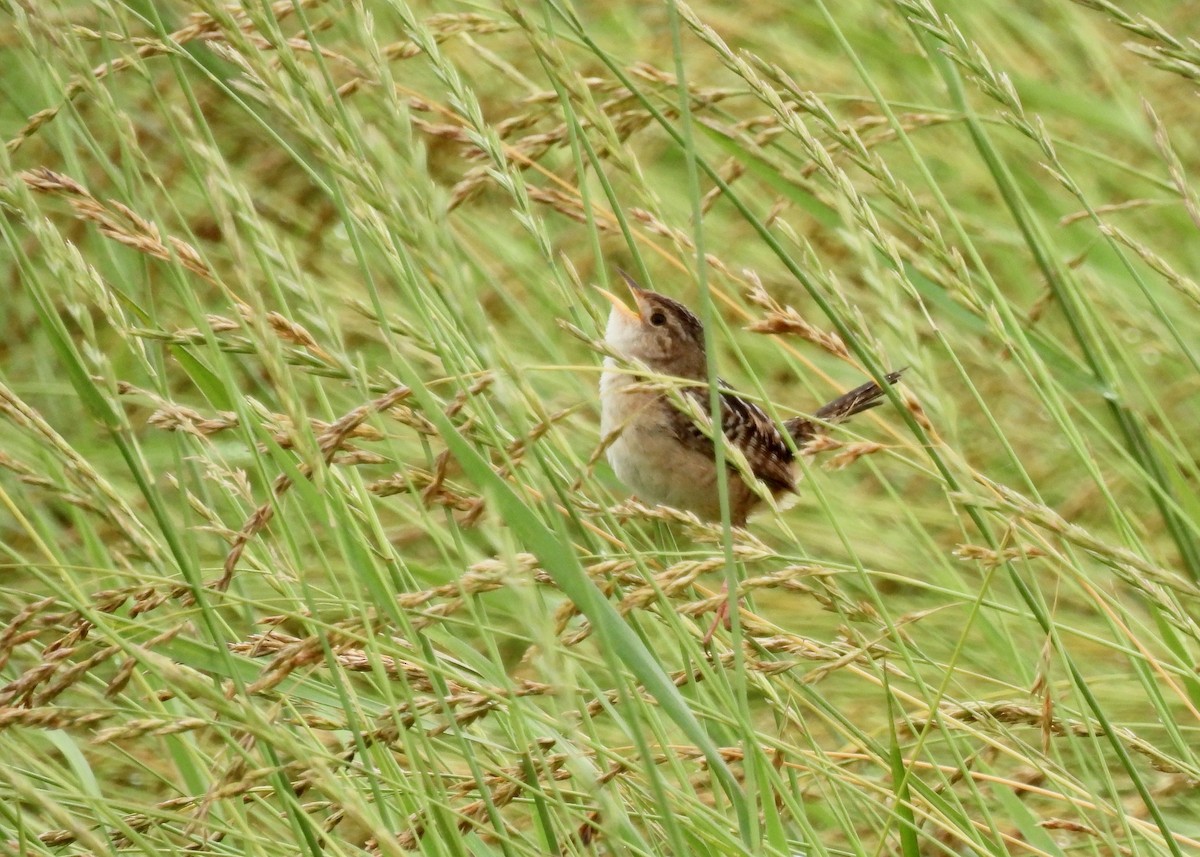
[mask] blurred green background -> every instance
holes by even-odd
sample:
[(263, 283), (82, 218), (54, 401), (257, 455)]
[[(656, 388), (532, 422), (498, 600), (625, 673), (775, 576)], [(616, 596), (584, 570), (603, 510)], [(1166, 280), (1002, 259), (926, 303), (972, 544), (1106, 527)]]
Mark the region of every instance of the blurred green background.
[[(1200, 849), (1196, 606), (1200, 582), (1200, 306), (1195, 91), (1200, 72), (1196, 3), (970, 2), (683, 4), (25, 2), (1, 0), (0, 115), (4, 298), (0, 308), (0, 840), (12, 853), (397, 854), (1188, 854)], [(910, 367), (892, 399), (801, 457), (805, 478), (794, 507), (761, 513), (745, 532), (629, 501), (603, 460), (596, 396), (605, 305), (590, 285), (612, 286), (617, 265), (697, 310), (709, 306), (722, 375), (785, 419), (891, 368)], [(749, 600), (733, 627), (701, 646), (723, 580), (740, 581)]]

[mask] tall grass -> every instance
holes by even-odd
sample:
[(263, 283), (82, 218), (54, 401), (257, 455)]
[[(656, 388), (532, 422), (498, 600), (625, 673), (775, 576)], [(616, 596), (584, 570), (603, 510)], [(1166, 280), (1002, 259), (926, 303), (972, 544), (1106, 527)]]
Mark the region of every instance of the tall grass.
[[(1194, 90), (1200, 67), (1188, 4), (938, 2), (668, 5), (328, 3), (4, 2), (0, 49), (4, 341), (0, 348), (0, 844), (18, 854), (733, 854), (1173, 854), (1200, 850), (1200, 625), (1200, 293)], [(887, 404), (805, 449), (800, 502), (759, 515), (745, 531), (629, 499), (604, 462), (595, 401), (604, 313), (589, 284), (608, 284), (618, 264), (706, 314), (721, 373), (783, 420), (891, 368), (910, 367)], [(723, 576), (744, 599), (735, 622), (702, 645)]]

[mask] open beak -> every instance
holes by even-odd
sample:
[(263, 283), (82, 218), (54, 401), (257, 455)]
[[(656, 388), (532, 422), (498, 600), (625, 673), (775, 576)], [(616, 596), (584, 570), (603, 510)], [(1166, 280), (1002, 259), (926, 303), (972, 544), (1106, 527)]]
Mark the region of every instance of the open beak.
[(596, 290), (612, 303), (615, 309), (623, 315), (631, 320), (640, 322), (640, 315), (622, 302), (620, 298), (607, 290), (597, 286)]
[[(596, 289), (607, 299), (611, 302), (615, 309), (627, 318), (640, 323), (641, 319), (640, 313), (630, 308), (619, 298), (607, 290), (597, 286)], [(629, 287), (635, 302), (640, 310), (641, 298), (640, 294), (643, 290), (623, 271), (619, 271)]]

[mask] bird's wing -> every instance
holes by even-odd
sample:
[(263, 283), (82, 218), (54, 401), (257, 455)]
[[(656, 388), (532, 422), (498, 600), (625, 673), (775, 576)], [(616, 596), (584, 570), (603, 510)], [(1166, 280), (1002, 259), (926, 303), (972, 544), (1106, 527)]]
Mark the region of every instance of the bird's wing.
[[(795, 457), (776, 425), (761, 408), (730, 391), (722, 390), (720, 394), (722, 430), (727, 442), (741, 451), (755, 476), (775, 492), (795, 490), (795, 479), (792, 464)], [(676, 410), (676, 435), (681, 443), (710, 457), (715, 454), (712, 440), (689, 414)], [(709, 399), (706, 387), (689, 387), (682, 393), (697, 404), (701, 413), (709, 413)]]

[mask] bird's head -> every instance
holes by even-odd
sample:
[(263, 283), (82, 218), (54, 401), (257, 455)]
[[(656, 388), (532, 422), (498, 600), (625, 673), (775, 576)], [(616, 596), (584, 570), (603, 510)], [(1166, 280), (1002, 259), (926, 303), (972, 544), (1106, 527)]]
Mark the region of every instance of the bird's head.
[(699, 379), (707, 375), (703, 328), (699, 319), (683, 305), (658, 293), (642, 288), (626, 272), (620, 271), (634, 299), (635, 309), (631, 309), (618, 297), (604, 289), (598, 289), (612, 304), (605, 335), (606, 344), (620, 356), (641, 361), (654, 371), (683, 378)]

